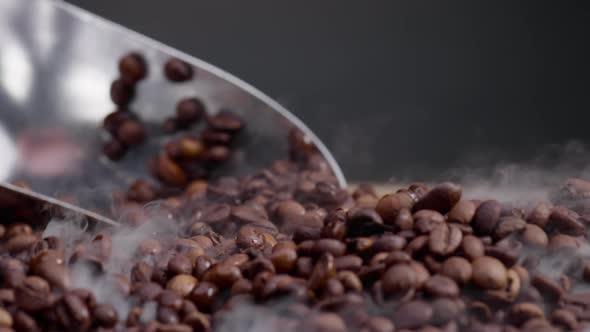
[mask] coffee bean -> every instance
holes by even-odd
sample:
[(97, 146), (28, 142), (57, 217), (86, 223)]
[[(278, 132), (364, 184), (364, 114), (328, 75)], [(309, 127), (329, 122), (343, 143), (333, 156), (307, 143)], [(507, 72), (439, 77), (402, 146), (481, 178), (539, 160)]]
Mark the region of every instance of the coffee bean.
[(348, 330), (343, 320), (337, 315), (333, 313), (319, 313), (312, 316), (308, 319), (303, 322), (301, 329), (305, 331), (316, 332), (344, 332)]
[(472, 221), (471, 224), (476, 234), (483, 235), (491, 235), (495, 229), (497, 225), (500, 216), (501, 210), (501, 206), (499, 202), (495, 200), (489, 200), (484, 202), (477, 208)]
[(461, 200), (452, 208), (448, 214), (448, 221), (453, 222), (465, 224), (469, 224), (472, 220), (475, 214), (476, 208), (475, 204), (469, 200)]
[(194, 74), (192, 66), (185, 62), (179, 59), (173, 58), (166, 62), (164, 69), (164, 73), (167, 78), (171, 81), (176, 82), (183, 82), (192, 79)]
[(514, 233), (517, 233), (523, 230), (527, 225), (525, 221), (519, 217), (513, 216), (508, 216), (506, 217), (502, 217), (500, 218), (496, 227), (494, 231), (493, 235), (495, 239), (502, 239)]
[(444, 216), (436, 211), (432, 210), (421, 210), (413, 214), (414, 224), (414, 230), (419, 233), (428, 233), (432, 231), (437, 225), (444, 224), (445, 222)]
[(14, 326), (16, 331), (31, 332), (38, 332), (42, 331), (33, 317), (23, 311), (17, 311), (14, 317)]
[(445, 182), (435, 187), (431, 190), (414, 205), (413, 207), (415, 211), (427, 209), (428, 210), (434, 210), (442, 214), (448, 213), (459, 201), (461, 197), (462, 191), (461, 187), (453, 183)]
[(146, 132), (144, 126), (140, 122), (133, 120), (126, 120), (121, 123), (117, 129), (116, 136), (119, 141), (124, 144), (128, 146), (132, 146), (140, 144), (144, 141), (146, 136)]
[(557, 309), (552, 312), (551, 317), (551, 322), (568, 330), (575, 330), (578, 326), (578, 321), (576, 315), (570, 311), (565, 309)]
[(133, 52), (122, 57), (119, 61), (119, 72), (122, 78), (127, 82), (134, 83), (141, 80), (145, 78), (147, 73), (147, 66), (144, 58), (139, 53)]
[(414, 268), (407, 264), (396, 264), (388, 269), (385, 273), (382, 278), (383, 287), (383, 291), (387, 294), (393, 295), (393, 294), (406, 291), (409, 289), (416, 288), (418, 284), (418, 277), (416, 272)]
[(540, 274), (536, 274), (531, 280), (532, 285), (536, 287), (541, 293), (545, 297), (550, 301), (554, 301), (560, 298), (564, 293), (564, 291), (560, 285), (555, 281), (546, 276)]
[(135, 87), (124, 79), (119, 78), (112, 83), (110, 89), (110, 95), (111, 99), (116, 105), (121, 106), (127, 106), (135, 96)]
[(82, 331), (87, 331), (91, 324), (90, 317), (90, 313), (87, 307), (78, 296), (71, 294), (66, 294), (58, 304), (55, 310), (57, 318), (61, 326), (66, 330), (70, 330), (76, 329)]
[(244, 123), (236, 114), (231, 111), (227, 110), (221, 110), (216, 114), (208, 118), (208, 123), (211, 128), (215, 130), (226, 132), (234, 133), (240, 130), (244, 127)]
[(330, 253), (334, 257), (338, 257), (343, 256), (346, 252), (346, 245), (340, 241), (333, 239), (321, 239), (316, 241), (313, 246), (311, 250), (311, 254), (316, 256), (320, 256), (324, 253)]
[(449, 225), (445, 223), (442, 223), (435, 226), (430, 233), (429, 238), (429, 248), (431, 252), (437, 255), (444, 256), (448, 255), (454, 252), (461, 244), (463, 236), (461, 231), (457, 228)]
[(186, 128), (195, 123), (199, 121), (206, 113), (204, 105), (200, 99), (194, 98), (185, 98), (179, 101), (176, 107), (176, 124), (181, 128)]
[(316, 291), (324, 287), (324, 286), (328, 280), (336, 275), (336, 269), (333, 256), (330, 252), (326, 252), (322, 254), (314, 266), (308, 281), (308, 287), (312, 290)]
[(472, 263), (473, 272), (472, 279), (478, 286), (487, 289), (504, 289), (507, 284), (507, 271), (504, 265), (500, 261), (495, 258), (487, 256), (480, 256), (482, 257), (475, 258)]
[[(202, 313), (196, 311), (191, 313), (184, 317), (183, 323), (191, 327), (193, 331), (201, 331), (206, 332), (210, 331), (211, 324), (208, 317)], [(190, 328), (187, 332), (191, 332)]]
[(534, 224), (527, 224), (521, 236), (523, 242), (528, 245), (540, 247), (547, 247), (549, 240), (547, 235), (542, 228)]
[(440, 273), (450, 278), (459, 284), (464, 284), (468, 283), (471, 279), (473, 272), (472, 267), (468, 260), (464, 258), (455, 256), (451, 257), (444, 261), (443, 265), (441, 266)]
[(21, 282), (26, 278), (25, 268), (24, 264), (20, 261), (16, 259), (10, 258), (5, 257), (0, 260), (0, 275), (2, 279), (2, 283), (5, 287), (9, 287), (13, 288), (21, 284)]
[(347, 213), (347, 225), (348, 235), (353, 237), (360, 236), (368, 236), (381, 233), (389, 229), (384, 224), (379, 214), (370, 208), (360, 208), (356, 207), (351, 209)]
[(4, 242), (4, 247), (8, 252), (12, 254), (16, 254), (30, 249), (38, 240), (37, 236), (33, 235), (23, 234), (13, 236), (7, 239), (5, 243)]
[(11, 314), (6, 310), (4, 308), (0, 308), (0, 327), (7, 328), (8, 328), (12, 327), (13, 323), (13, 319)]
[(345, 255), (347, 256), (343, 256), (335, 258), (335, 266), (337, 271), (347, 270), (350, 271), (358, 271), (361, 267), (363, 263), (362, 259), (358, 256), (354, 255)]
[(392, 319), (397, 329), (415, 329), (428, 324), (433, 316), (433, 309), (431, 305), (426, 302), (418, 300), (413, 301), (402, 304), (393, 312)]
[(462, 301), (448, 298), (437, 298), (432, 302), (433, 312), (432, 323), (439, 326), (447, 323), (457, 318), (462, 312), (465, 308), (465, 305)]
[(553, 207), (551, 203), (547, 202), (539, 202), (535, 207), (529, 214), (527, 217), (527, 221), (538, 226), (542, 228), (546, 225), (552, 212)]
[(54, 303), (54, 298), (51, 294), (50, 286), (44, 279), (34, 276), (29, 276), (24, 279), (22, 283), (16, 288), (15, 293), (16, 304), (22, 309), (28, 312), (36, 312), (51, 307)]
[(397, 193), (384, 196), (379, 200), (375, 209), (376, 211), (381, 217), (386, 224), (390, 225), (394, 224), (397, 217), (401, 209), (404, 208), (411, 209), (414, 203), (411, 197), (406, 193)]
[(125, 155), (126, 151), (126, 147), (118, 141), (116, 140), (111, 140), (107, 142), (106, 142), (103, 147), (103, 154), (108, 158), (113, 161), (117, 161), (119, 160)]
[(580, 247), (580, 242), (574, 237), (568, 235), (562, 234), (557, 234), (553, 236), (552, 236), (549, 241), (549, 248), (554, 250), (559, 249), (575, 249), (579, 247)]
[(242, 277), (241, 271), (238, 267), (224, 264), (217, 264), (210, 269), (205, 273), (204, 280), (216, 284), (220, 289), (232, 287), (230, 286)]
[(196, 278), (191, 275), (187, 274), (179, 274), (174, 277), (167, 282), (166, 288), (176, 292), (182, 296), (186, 296), (194, 289), (198, 282)]
[(170, 185), (175, 186), (182, 186), (186, 184), (188, 180), (188, 178), (186, 174), (178, 164), (171, 159), (165, 154), (160, 154), (155, 161), (155, 169), (157, 177), (163, 182)]
[(271, 260), (276, 269), (280, 273), (288, 273), (294, 270), (298, 258), (296, 250), (293, 248), (281, 248), (283, 249), (273, 251), (271, 258)]
[(585, 227), (579, 220), (579, 215), (573, 211), (561, 206), (558, 206), (553, 208), (548, 221), (546, 225), (546, 229), (550, 232), (553, 231), (564, 234), (574, 236), (580, 236), (585, 234)]
[(510, 309), (507, 316), (507, 320), (518, 326), (529, 320), (537, 318), (544, 318), (544, 313), (542, 309), (537, 304), (524, 302), (522, 303), (514, 304)]
[(442, 297), (454, 297), (458, 296), (459, 292), (459, 288), (453, 279), (447, 277), (442, 275), (434, 275), (425, 282), (424, 287), (425, 292), (433, 296)]
[(167, 270), (169, 274), (173, 276), (179, 274), (191, 274), (193, 267), (191, 261), (185, 256), (181, 254), (176, 254), (168, 263)]
[(380, 316), (371, 316), (365, 323), (364, 321), (363, 327), (361, 331), (370, 332), (395, 332), (395, 327), (392, 322), (388, 319), (384, 317)]

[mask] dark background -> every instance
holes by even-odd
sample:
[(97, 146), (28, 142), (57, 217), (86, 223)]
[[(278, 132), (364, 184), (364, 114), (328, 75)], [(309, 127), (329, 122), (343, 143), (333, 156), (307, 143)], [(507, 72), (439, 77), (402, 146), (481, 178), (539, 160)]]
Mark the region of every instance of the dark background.
[(590, 1), (405, 1), (383, 0), (346, 1), (341, 0), (155, 1), (136, 0), (116, 1), (71, 0), (75, 4), (221, 67), (257, 87), (292, 110), (317, 133), (334, 153), (349, 179), (378, 181), (403, 178), (426, 180), (443, 176), (447, 170), (460, 166), (486, 166), (501, 162), (519, 162), (534, 158), (551, 144), (563, 144), (574, 139), (583, 143), (590, 140), (590, 48), (588, 42), (590, 27)]

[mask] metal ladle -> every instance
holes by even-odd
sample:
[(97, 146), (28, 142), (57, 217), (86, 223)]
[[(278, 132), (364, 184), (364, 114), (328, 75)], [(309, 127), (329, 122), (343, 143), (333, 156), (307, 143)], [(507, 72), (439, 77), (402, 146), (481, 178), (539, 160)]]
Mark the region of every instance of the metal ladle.
[[(230, 174), (245, 173), (267, 166), (271, 161), (285, 157), (287, 148), (286, 133), (295, 126), (313, 141), (341, 186), (346, 187), (346, 181), (338, 164), (323, 143), (295, 116), (279, 104), (255, 88), (232, 75), (210, 64), (64, 2), (51, 0), (0, 0), (0, 153), (3, 157), (0, 166), (0, 187), (4, 192), (27, 196), (31, 199), (86, 215), (89, 219), (115, 224), (111, 219), (87, 210), (97, 205), (97, 197), (113, 188), (121, 188), (133, 179), (146, 176), (145, 156), (155, 151), (161, 142), (146, 145), (128, 155), (119, 163), (107, 162), (101, 154), (102, 142), (100, 126), (104, 117), (115, 109), (109, 97), (110, 83), (118, 77), (117, 60), (132, 50), (141, 53), (148, 64), (148, 77), (137, 86), (138, 94), (131, 106), (147, 123), (160, 124), (173, 113), (176, 102), (183, 97), (195, 96), (203, 100), (209, 113), (213, 113), (222, 108), (232, 109), (245, 120), (247, 128), (245, 142), (240, 147), (234, 165), (227, 170)], [(162, 75), (163, 64), (173, 56), (192, 65), (196, 74), (194, 79), (185, 83), (171, 83)], [(79, 206), (69, 204), (56, 198), (65, 193), (74, 193)], [(10, 185), (13, 180), (24, 180), (34, 191)]]

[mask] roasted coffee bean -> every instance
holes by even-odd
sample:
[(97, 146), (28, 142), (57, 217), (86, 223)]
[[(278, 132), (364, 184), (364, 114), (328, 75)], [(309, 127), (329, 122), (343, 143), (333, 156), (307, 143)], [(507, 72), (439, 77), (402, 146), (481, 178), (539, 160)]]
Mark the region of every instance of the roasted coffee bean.
[(500, 261), (495, 258), (487, 256), (480, 256), (482, 257), (475, 258), (472, 263), (473, 273), (472, 277), (474, 282), (480, 287), (487, 289), (504, 289), (507, 285), (508, 280), (506, 267)]
[(85, 331), (89, 329), (91, 323), (90, 318), (90, 313), (87, 307), (78, 296), (71, 294), (65, 294), (61, 301), (57, 305), (56, 310), (55, 308), (57, 318), (61, 326), (66, 330), (70, 331), (74, 329), (81, 331)]
[(354, 271), (352, 272), (358, 271), (361, 267), (363, 263), (362, 259), (358, 256), (354, 255), (345, 255), (347, 256), (343, 256), (335, 258), (335, 266), (338, 272), (339, 271), (345, 270)]
[(310, 317), (306, 320), (302, 322), (300, 329), (304, 331), (317, 332), (343, 332), (348, 331), (344, 321), (337, 315), (333, 313), (319, 313)]
[(11, 287), (13, 288), (21, 284), (21, 282), (25, 279), (26, 275), (25, 268), (24, 264), (20, 260), (5, 257), (0, 260), (0, 275), (2, 279), (2, 284), (6, 287)]
[(25, 278), (21, 284), (17, 288), (16, 286), (15, 295), (16, 303), (19, 307), (28, 312), (36, 312), (51, 307), (54, 302), (54, 298), (51, 294), (50, 286), (44, 279), (34, 276), (30, 276)]
[(532, 285), (538, 289), (544, 297), (551, 301), (554, 301), (558, 299), (563, 295), (564, 291), (562, 287), (555, 281), (546, 276), (540, 274), (536, 274), (531, 280)]
[(151, 280), (153, 273), (154, 270), (152, 266), (145, 262), (141, 261), (141, 262), (136, 263), (133, 267), (131, 271), (131, 281), (134, 282), (147, 282)]
[(442, 214), (448, 213), (460, 200), (462, 193), (462, 188), (453, 183), (445, 182), (435, 187), (420, 199), (416, 203), (413, 207), (415, 211), (422, 210), (435, 210)]
[(191, 275), (187, 274), (179, 274), (174, 277), (167, 282), (166, 288), (172, 290), (176, 292), (182, 296), (187, 296), (194, 288), (197, 285), (198, 281), (196, 278)]
[(450, 278), (459, 284), (465, 284), (471, 280), (472, 275), (473, 271), (472, 267), (470, 263), (467, 259), (460, 257), (455, 256), (449, 258), (445, 260), (440, 269), (440, 273)]
[(8, 328), (12, 327), (13, 323), (13, 319), (11, 314), (6, 310), (4, 308), (0, 308), (0, 327), (4, 328)]
[(401, 209), (404, 208), (411, 209), (414, 203), (410, 195), (406, 193), (397, 193), (388, 195), (382, 197), (377, 204), (375, 211), (380, 215), (384, 222), (389, 225), (393, 225)]
[(20, 234), (21, 235), (16, 235), (8, 238), (4, 244), (4, 248), (11, 254), (17, 254), (28, 250), (38, 241), (38, 237), (34, 235)]
[(389, 229), (384, 224), (382, 219), (379, 214), (370, 208), (362, 208), (357, 207), (350, 209), (347, 213), (347, 225), (348, 235), (352, 237), (361, 236), (368, 236), (381, 233)]
[(575, 314), (569, 310), (563, 309), (557, 309), (552, 312), (551, 317), (551, 322), (568, 330), (575, 330), (578, 326), (578, 320)]
[(14, 317), (14, 326), (16, 331), (31, 332), (38, 332), (42, 331), (35, 319), (28, 314), (22, 311), (17, 311)]
[(126, 55), (119, 60), (119, 72), (122, 78), (127, 82), (134, 83), (141, 80), (145, 78), (147, 74), (147, 66), (145, 60), (139, 53), (133, 52)]
[(548, 202), (542, 202), (537, 204), (533, 210), (531, 211), (527, 217), (527, 221), (538, 226), (542, 228), (546, 225), (552, 212), (553, 206)]
[(176, 254), (168, 263), (167, 270), (169, 274), (173, 276), (179, 274), (191, 274), (193, 267), (191, 262), (186, 256), (181, 254)]
[(469, 224), (472, 220), (475, 214), (476, 209), (476, 205), (472, 201), (468, 200), (461, 200), (452, 208), (448, 214), (448, 222), (454, 222), (464, 224)]
[(371, 316), (368, 320), (364, 322), (361, 331), (366, 332), (394, 332), (395, 328), (394, 324), (388, 319), (384, 317), (380, 316)]
[(543, 309), (536, 304), (532, 303), (522, 302), (524, 303), (519, 303), (512, 306), (509, 311), (506, 319), (511, 322), (515, 325), (520, 325), (529, 320), (537, 318), (544, 318), (544, 314)]
[(151, 301), (156, 299), (162, 291), (162, 287), (158, 284), (153, 282), (144, 282), (135, 285), (134, 294), (138, 296), (141, 300), (146, 301)]
[(146, 136), (146, 132), (144, 126), (139, 122), (135, 120), (126, 120), (121, 123), (117, 129), (116, 134), (117, 139), (122, 143), (128, 146), (132, 146), (140, 144), (144, 141)]
[(496, 243), (494, 246), (489, 246), (485, 248), (486, 255), (496, 258), (502, 262), (505, 266), (510, 267), (517, 263), (519, 257), (523, 246), (521, 242), (513, 240), (509, 238), (506, 238)]
[(216, 114), (208, 118), (208, 122), (210, 127), (215, 130), (233, 133), (238, 131), (242, 129), (244, 125), (243, 121), (234, 113), (228, 110), (221, 110)]
[(204, 276), (204, 280), (213, 283), (222, 289), (231, 287), (231, 285), (242, 277), (241, 271), (238, 267), (230, 265), (224, 264), (217, 264), (207, 271)]
[(502, 217), (500, 218), (496, 227), (494, 231), (493, 235), (495, 239), (502, 239), (514, 233), (517, 233), (523, 230), (527, 225), (525, 221), (519, 217), (513, 216), (508, 216), (506, 217)]
[(176, 162), (171, 159), (165, 154), (160, 154), (155, 160), (155, 169), (156, 175), (160, 180), (166, 184), (174, 186), (182, 186), (186, 184), (188, 180), (187, 174), (185, 172)]
[(318, 290), (324, 287), (324, 286), (328, 280), (336, 275), (336, 269), (333, 256), (330, 252), (325, 252), (318, 260), (315, 265), (312, 271), (308, 281), (308, 287), (312, 290)]
[(125, 79), (119, 78), (112, 83), (110, 89), (110, 95), (111, 99), (116, 105), (121, 106), (127, 106), (135, 96), (135, 88), (132, 83), (127, 82)]
[(453, 279), (447, 277), (442, 275), (434, 275), (425, 282), (424, 287), (425, 292), (433, 296), (442, 297), (454, 297), (458, 296), (459, 292), (459, 288)]
[(531, 246), (544, 247), (548, 245), (549, 241), (548, 237), (544, 230), (540, 227), (534, 224), (527, 224), (521, 236), (523, 242)]
[(325, 253), (330, 253), (332, 256), (337, 257), (343, 256), (346, 252), (346, 245), (340, 241), (333, 239), (321, 239), (316, 241), (311, 249), (311, 254), (317, 257)]
[(118, 321), (118, 316), (117, 312), (113, 306), (109, 304), (100, 304), (95, 306), (92, 312), (92, 315), (98, 324), (106, 328), (111, 328), (115, 326)]
[(579, 215), (573, 211), (561, 206), (558, 206), (553, 208), (548, 221), (546, 225), (546, 229), (550, 232), (553, 231), (564, 234), (572, 236), (580, 236), (585, 234), (585, 228), (584, 224), (579, 221)]
[(454, 252), (461, 244), (463, 236), (461, 231), (457, 228), (451, 225), (444, 223), (435, 226), (430, 233), (429, 238), (429, 248), (431, 252), (437, 255), (444, 256), (448, 255)]
[(126, 152), (126, 147), (118, 141), (116, 140), (111, 140), (107, 142), (106, 142), (103, 147), (103, 151), (102, 149), (104, 155), (111, 160), (116, 161), (120, 160), (125, 154)]
[(392, 226), (401, 231), (410, 231), (412, 230), (414, 226), (414, 222), (412, 214), (409, 208), (401, 208), (398, 213), (397, 216), (393, 222)]
[(494, 231), (497, 225), (500, 216), (501, 210), (501, 206), (499, 202), (495, 200), (489, 200), (480, 204), (475, 213), (471, 224), (476, 234), (481, 235), (491, 235)]
[(187, 81), (193, 78), (194, 72), (193, 74), (193, 69), (191, 65), (179, 59), (173, 58), (166, 62), (164, 69), (164, 73), (167, 78), (171, 81), (176, 82), (182, 82)]
[(407, 264), (397, 264), (389, 268), (385, 273), (382, 278), (383, 290), (386, 294), (392, 295), (397, 293), (406, 291), (409, 289), (416, 288), (418, 285), (418, 275), (413, 267)]
[(431, 232), (435, 227), (441, 224), (444, 224), (445, 222), (444, 216), (438, 212), (433, 210), (421, 210), (413, 214), (414, 224), (414, 230), (417, 232), (422, 234)]
[(553, 236), (552, 236), (549, 241), (549, 248), (554, 250), (559, 249), (575, 249), (579, 247), (580, 247), (580, 241), (576, 238), (568, 235), (562, 234), (557, 234)]
[(206, 113), (204, 105), (199, 99), (192, 97), (194, 98), (186, 98), (179, 101), (176, 107), (176, 124), (182, 128), (186, 128), (200, 120)]
[(288, 273), (294, 270), (298, 258), (297, 253), (294, 247), (292, 248), (282, 248), (278, 250), (274, 250), (271, 257), (271, 260), (277, 272), (282, 273)]
[(424, 301), (417, 300), (401, 304), (394, 312), (392, 318), (392, 319), (397, 329), (416, 329), (428, 324), (433, 316), (433, 309), (431, 305)]

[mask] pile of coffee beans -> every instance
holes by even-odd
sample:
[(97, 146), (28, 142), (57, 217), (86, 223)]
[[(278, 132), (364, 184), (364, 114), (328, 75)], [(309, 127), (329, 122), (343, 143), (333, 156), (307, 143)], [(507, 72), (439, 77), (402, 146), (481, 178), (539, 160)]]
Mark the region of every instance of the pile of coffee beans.
[[(590, 223), (590, 182), (572, 178), (550, 195), (551, 200), (524, 205), (484, 197), (480, 200), (465, 198), (461, 186), (449, 182), (431, 186), (418, 183), (380, 197), (370, 185), (361, 185), (352, 192), (340, 187), (325, 161), (306, 135), (294, 129), (288, 136), (289, 146), (288, 157), (248, 176), (211, 178), (209, 172), (231, 156), (232, 140), (246, 124), (229, 111), (209, 116), (198, 99), (188, 98), (178, 102), (176, 115), (165, 126), (170, 132), (185, 131), (168, 142), (149, 164), (155, 179), (139, 179), (115, 195), (114, 215), (118, 215), (127, 233), (122, 237), (120, 228), (104, 228), (94, 234), (45, 236), (32, 220), (23, 217), (6, 219), (0, 227), (0, 331), (143, 331), (166, 332), (245, 331), (386, 332), (401, 331), (440, 332), (584, 331), (590, 328), (590, 246), (587, 239), (587, 228)], [(140, 123), (132, 112), (119, 110), (105, 118), (105, 129), (127, 147), (139, 144), (137, 131), (129, 122)], [(121, 76), (135, 83), (145, 76), (145, 62), (132, 53), (121, 60)], [(167, 63), (165, 73), (173, 82), (191, 78), (193, 73), (176, 60)], [(203, 118), (208, 124), (197, 136), (189, 127)], [(80, 286), (79, 273), (82, 269), (93, 282)], [(154, 209), (165, 227), (155, 227)]]

